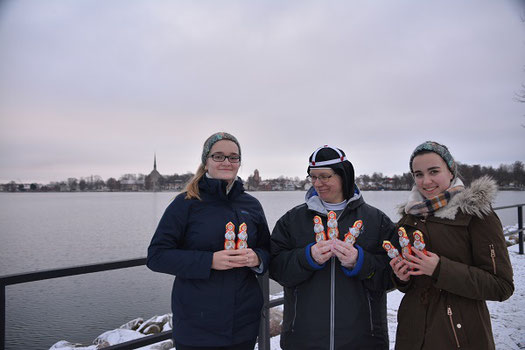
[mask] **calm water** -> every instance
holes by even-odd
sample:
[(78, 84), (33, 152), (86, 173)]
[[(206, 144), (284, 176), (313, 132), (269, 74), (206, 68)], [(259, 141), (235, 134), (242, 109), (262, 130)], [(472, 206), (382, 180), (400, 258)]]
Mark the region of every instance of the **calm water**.
[[(3, 275), (102, 262), (144, 257), (153, 232), (165, 208), (176, 193), (0, 193), (0, 275)], [(136, 267), (122, 270), (9, 286), (6, 291), (7, 322), (6, 339), (6, 349), (46, 349), (59, 340), (90, 344), (95, 337), (107, 330), (113, 329), (137, 317), (145, 318), (170, 312), (170, 294), (173, 277), (152, 272), (143, 267)], [(303, 202), (304, 192), (256, 192), (252, 194), (262, 202), (270, 227), (290, 208)], [(366, 201), (382, 210), (394, 220), (398, 218), (394, 207), (406, 199), (407, 192), (363, 192)], [(495, 205), (500, 206), (525, 202), (525, 192), (500, 192)], [(516, 208), (497, 212), (505, 225), (512, 225), (517, 223)]]

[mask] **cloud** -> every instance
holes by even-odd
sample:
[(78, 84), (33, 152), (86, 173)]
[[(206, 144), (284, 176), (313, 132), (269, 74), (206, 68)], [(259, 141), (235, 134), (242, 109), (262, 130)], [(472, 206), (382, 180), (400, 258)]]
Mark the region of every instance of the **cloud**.
[(406, 159), (417, 144), (430, 138), (448, 144), (460, 162), (492, 165), (523, 160), (523, 106), (512, 99), (524, 81), (523, 66), (525, 27), (516, 1), (408, 2), (287, 1), (258, 3), (239, 1), (212, 2), (128, 1), (99, 2), (46, 0), (37, 2), (21, 0), (3, 4), (0, 33), (0, 181), (37, 178), (36, 164), (47, 164), (57, 177), (84, 176), (99, 171), (104, 178), (130, 172), (150, 172), (153, 152), (157, 152), (161, 173), (195, 171), (204, 139), (214, 131), (225, 130), (237, 135), (247, 153), (241, 172), (245, 178), (257, 167), (263, 176), (304, 176), (307, 157), (316, 147), (328, 143), (341, 147), (350, 154), (358, 174), (379, 171), (389, 175), (406, 171)]

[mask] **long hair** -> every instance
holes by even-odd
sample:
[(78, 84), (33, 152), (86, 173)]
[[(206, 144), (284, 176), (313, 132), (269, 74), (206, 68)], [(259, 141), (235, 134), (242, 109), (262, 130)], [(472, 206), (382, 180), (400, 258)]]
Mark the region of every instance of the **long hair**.
[(196, 173), (188, 183), (185, 188), (186, 194), (185, 199), (196, 199), (201, 200), (199, 190), (199, 185), (198, 185), (200, 181), (206, 172), (205, 166), (204, 164), (200, 164), (196, 172)]

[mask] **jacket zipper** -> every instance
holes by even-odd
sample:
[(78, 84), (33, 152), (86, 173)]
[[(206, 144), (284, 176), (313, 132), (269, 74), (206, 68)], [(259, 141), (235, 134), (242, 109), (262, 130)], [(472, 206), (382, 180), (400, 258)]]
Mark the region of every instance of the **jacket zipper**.
[(494, 275), (496, 275), (496, 264), (495, 260), (496, 256), (494, 246), (493, 244), (489, 244), (490, 252), (491, 257), (493, 266)]
[(372, 307), (371, 303), (370, 294), (368, 290), (367, 289), (366, 294), (368, 302), (369, 312), (370, 330), (373, 337), (374, 335), (373, 320), (372, 311)]
[(297, 295), (297, 288), (295, 288), (294, 291), (294, 316), (292, 322), (291, 329), (293, 333), (294, 331), (296, 318), (297, 316), (297, 302), (298, 304)]
[(453, 319), (452, 316), (452, 310), (450, 305), (448, 305), (447, 308), (447, 314), (448, 314), (451, 325), (452, 330), (456, 341), (457, 347), (458, 348), (460, 348), (460, 344), (457, 335), (454, 325)]

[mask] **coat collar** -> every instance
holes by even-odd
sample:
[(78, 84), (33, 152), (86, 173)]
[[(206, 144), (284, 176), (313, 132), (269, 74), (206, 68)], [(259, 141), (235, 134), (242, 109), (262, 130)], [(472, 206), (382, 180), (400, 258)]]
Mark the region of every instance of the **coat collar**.
[[(327, 215), (328, 212), (321, 200), (314, 187), (312, 186), (307, 192), (305, 196), (305, 202), (308, 208), (309, 209), (317, 212), (323, 214)], [(354, 193), (353, 197), (348, 200), (347, 204), (345, 209), (348, 208), (352, 209), (360, 205), (363, 201), (361, 193), (356, 184), (354, 188)]]
[(215, 179), (203, 176), (199, 183), (199, 190), (210, 195), (219, 197), (219, 198), (227, 200), (228, 199), (234, 198), (243, 193), (244, 193), (244, 189), (242, 181), (239, 177), (235, 180), (229, 192), (226, 194), (227, 182), (222, 180)]
[[(496, 197), (498, 188), (496, 182), (492, 179), (490, 177), (484, 176), (472, 182), (472, 184), (460, 193), (453, 197), (446, 206), (436, 211), (433, 215), (438, 218), (454, 220), (459, 212), (469, 215), (477, 216), (481, 218), (491, 212), (491, 205)], [(405, 215), (405, 210), (406, 202), (398, 207), (401, 216)]]

